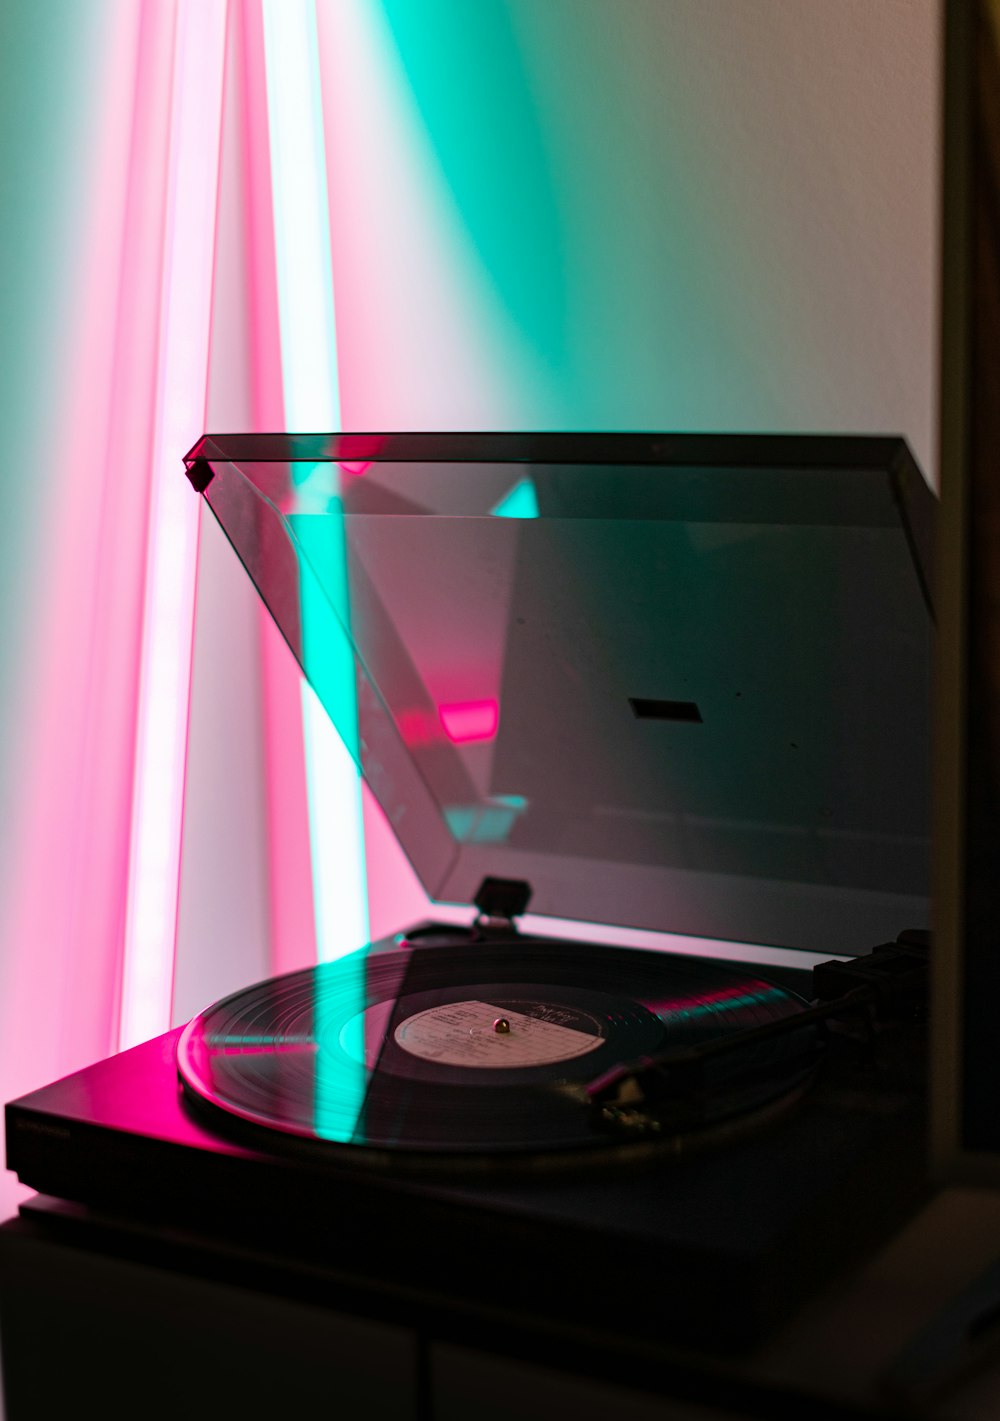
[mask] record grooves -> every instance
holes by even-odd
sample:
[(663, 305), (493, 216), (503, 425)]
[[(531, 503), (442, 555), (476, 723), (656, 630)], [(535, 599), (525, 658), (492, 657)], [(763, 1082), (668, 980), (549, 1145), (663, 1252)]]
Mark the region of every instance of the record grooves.
[[(585, 944), (521, 940), (361, 953), (247, 988), (216, 1004), (190, 1022), (178, 1045), (178, 1068), (188, 1102), (237, 1139), (268, 1131), (272, 1149), (327, 1155), (339, 1146), (358, 1162), (474, 1164), (501, 1159), (526, 1162), (622, 1151), (636, 1140), (612, 1135), (587, 1097), (587, 1084), (623, 1062), (697, 1044), (794, 1016), (805, 1004), (788, 989), (730, 966), (668, 955)], [(647, 1145), (676, 1147), (739, 1119), (753, 1119), (799, 1094), (815, 1072), (820, 1052), (816, 1030), (806, 1026), (779, 1039), (742, 1048), (714, 1066), (703, 1100), (675, 1103)]]

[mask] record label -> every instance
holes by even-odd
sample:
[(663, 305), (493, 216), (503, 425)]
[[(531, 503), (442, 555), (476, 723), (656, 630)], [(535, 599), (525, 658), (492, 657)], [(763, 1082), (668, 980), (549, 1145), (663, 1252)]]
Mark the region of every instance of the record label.
[(499, 1006), (473, 1000), (438, 1005), (418, 1013), (401, 1023), (393, 1034), (398, 1045), (418, 1058), (447, 1065), (486, 1068), (509, 1068), (550, 1064), (575, 1059), (600, 1046), (604, 1040), (596, 1020), (578, 1011), (559, 1010), (559, 1015), (586, 1023), (590, 1029), (583, 1030), (555, 1022), (545, 1015), (520, 1012), (508, 1005)]

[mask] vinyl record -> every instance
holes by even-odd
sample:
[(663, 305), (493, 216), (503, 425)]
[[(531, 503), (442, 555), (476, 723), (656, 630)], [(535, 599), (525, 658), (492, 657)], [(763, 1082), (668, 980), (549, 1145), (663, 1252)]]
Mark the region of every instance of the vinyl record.
[[(289, 974), (235, 993), (192, 1020), (179, 1041), (178, 1067), (187, 1098), (223, 1129), (271, 1148), (329, 1153), (348, 1146), (359, 1159), (486, 1159), (614, 1148), (614, 1143), (587, 1097), (586, 1085), (617, 1065), (783, 1019), (800, 1011), (804, 1002), (785, 988), (732, 967), (666, 954), (576, 943), (520, 939), (515, 942), (362, 951), (332, 963)], [(704, 1126), (761, 1111), (799, 1091), (816, 1066), (815, 1031), (805, 1026), (779, 1038), (741, 1048), (715, 1065), (700, 1110)]]

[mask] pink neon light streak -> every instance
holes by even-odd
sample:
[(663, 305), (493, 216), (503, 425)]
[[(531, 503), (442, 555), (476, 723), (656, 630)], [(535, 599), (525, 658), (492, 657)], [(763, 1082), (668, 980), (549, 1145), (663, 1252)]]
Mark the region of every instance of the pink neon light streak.
[(18, 740), (17, 829), (6, 837), (3, 932), (11, 950), (0, 955), (0, 1078), (9, 1097), (103, 1056), (115, 1044), (128, 861), (141, 602), (148, 500), (149, 431), (153, 415), (158, 315), (174, 21), (173, 8), (149, 3), (117, 12), (114, 23), (103, 26), (91, 76), (91, 119), (75, 136), (75, 159), (87, 175), (85, 207), (73, 214), (75, 233), (73, 303), (60, 314), (60, 363), (48, 372), (47, 391), (61, 430), (53, 451), (53, 428), (41, 430), (38, 445), (51, 495), (33, 554), (39, 592), (33, 617), (32, 646), (21, 676), (23, 701), (10, 725)]
[(405, 744), (411, 748), (417, 748), (441, 741), (442, 726), (439, 715), (435, 716), (432, 711), (419, 707), (402, 709), (396, 713), (396, 721), (399, 732)]
[(172, 996), (199, 511), (177, 470), (178, 454), (196, 438), (204, 423), (212, 296), (226, 26), (226, 0), (178, 0), (175, 45), (161, 307), (157, 403), (153, 447), (149, 533), (121, 1011), (119, 1042), (125, 1048), (169, 1027)]
[[(273, 970), (279, 974), (317, 961), (300, 677), (289, 650), (268, 613), (261, 608), (260, 623), (268, 845), (270, 927)], [(242, 40), (248, 247), (250, 278), (249, 306), (253, 341), (252, 371), (252, 410), (256, 429), (283, 429), (285, 422), (268, 119), (263, 20), (260, 6), (240, 6), (238, 12)]]
[(439, 705), (438, 710), (442, 724), (449, 739), (455, 743), (461, 743), (492, 740), (496, 736), (499, 722), (499, 703), (494, 699), (482, 699)]

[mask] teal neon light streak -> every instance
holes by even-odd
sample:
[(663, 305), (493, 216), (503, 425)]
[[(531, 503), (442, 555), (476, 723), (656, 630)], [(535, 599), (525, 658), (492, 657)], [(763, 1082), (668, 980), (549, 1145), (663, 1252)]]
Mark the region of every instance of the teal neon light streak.
[[(365, 1039), (364, 1010), (369, 1003), (367, 991), (367, 951), (363, 950), (336, 964), (337, 999), (343, 1015), (350, 1016), (340, 1032), (339, 1041), (325, 1040), (322, 1020), (316, 1022), (315, 1092), (313, 1110), (313, 1125), (318, 1137), (337, 1142), (364, 1143), (363, 1111), (371, 1074), (365, 1064)], [(324, 1003), (322, 975), (317, 984), (317, 1001)]]
[(454, 199), (455, 209), (488, 278), (514, 326), (553, 367), (563, 366), (567, 351), (567, 310), (561, 216), (556, 198), (557, 184), (532, 83), (505, 0), (382, 0), (383, 12), (442, 175)]
[(533, 481), (526, 477), (517, 483), (490, 511), (495, 516), (500, 517), (524, 519), (537, 519), (539, 515), (537, 495)]
[[(286, 421), (292, 429), (330, 431), (340, 427), (339, 380), (323, 122), (315, 6), (312, 0), (264, 0), (263, 15), (282, 368)], [(368, 940), (368, 923), (360, 785), (354, 767), (331, 741), (304, 687), (303, 711), (317, 951), (321, 959), (332, 959)], [(311, 522), (327, 525), (321, 536), (306, 518), (298, 533), (337, 605), (332, 608), (306, 565), (301, 582), (303, 659), (319, 696), (356, 766), (358, 745), (353, 656), (347, 629), (350, 621), (342, 521), (332, 517)], [(341, 1108), (330, 1117), (325, 1113), (327, 1056), (321, 1051), (317, 1064), (315, 1129), (319, 1135), (339, 1140), (353, 1137), (350, 1101), (361, 1111), (366, 1085), (364, 1066), (337, 1078)]]

